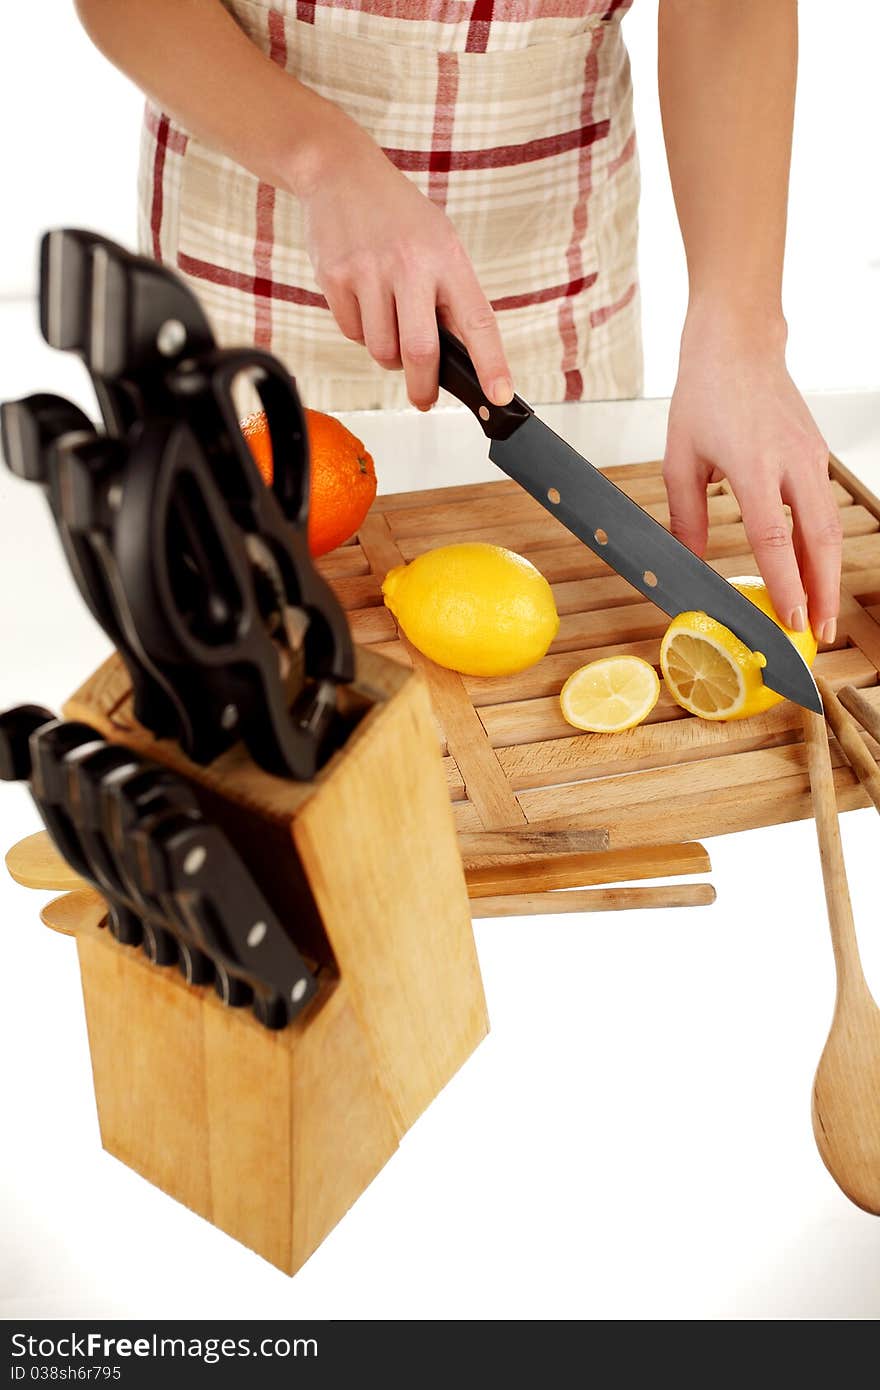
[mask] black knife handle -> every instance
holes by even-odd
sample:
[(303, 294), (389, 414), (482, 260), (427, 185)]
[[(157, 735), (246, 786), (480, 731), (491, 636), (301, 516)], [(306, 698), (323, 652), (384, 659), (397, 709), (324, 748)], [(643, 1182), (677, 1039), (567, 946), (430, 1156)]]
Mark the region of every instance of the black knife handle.
[(164, 377), (170, 365), (214, 348), (214, 338), (203, 310), (183, 282), (149, 259), (133, 255), (110, 240), (85, 229), (52, 229), (42, 238), (40, 256), (40, 323), (44, 339), (54, 348), (78, 353), (90, 372), (108, 433), (121, 438), (146, 413), (164, 413), (168, 398)]
[(50, 447), (65, 435), (83, 433), (92, 439), (95, 432), (91, 421), (80, 409), (64, 398), (46, 393), (36, 393), (20, 400), (3, 403), (0, 407), (0, 441), (3, 455), (11, 472), (21, 479), (49, 487), (48, 454)]
[(18, 706), (0, 714), (0, 781), (28, 781), (31, 775), (31, 765), (30, 737), (39, 728), (54, 721), (55, 717), (48, 709), (34, 705)]
[(446, 329), (438, 326), (440, 348), (439, 385), (471, 410), (488, 439), (500, 441), (508, 439), (533, 413), (528, 404), (515, 394), (510, 403), (504, 406), (495, 405), (484, 394), (474, 365), (464, 345)]
[(189, 985), (213, 985), (229, 1007), (251, 1006), (259, 1022), (268, 1029), (282, 1029), (295, 1019), (317, 993), (319, 983), (243, 862), (220, 828), (204, 819), (193, 787), (168, 770), (148, 762), (124, 746), (103, 740), (91, 726), (54, 719), (50, 711), (37, 706), (22, 706), (0, 713), (0, 780), (30, 782), (31, 795), (60, 854), (106, 900), (109, 931), (123, 946), (140, 946), (155, 966), (179, 966)]
[(84, 601), (124, 658), (132, 683), (136, 718), (160, 736), (174, 736), (180, 728), (180, 710), (173, 691), (169, 690), (126, 634), (117, 606), (112, 578), (101, 557), (104, 536), (112, 522), (112, 511), (105, 500), (122, 490), (122, 468), (127, 455), (121, 442), (97, 434), (83, 412), (61, 397), (41, 393), (0, 405), (0, 443), (7, 465), (15, 475), (43, 487), (72, 574)]

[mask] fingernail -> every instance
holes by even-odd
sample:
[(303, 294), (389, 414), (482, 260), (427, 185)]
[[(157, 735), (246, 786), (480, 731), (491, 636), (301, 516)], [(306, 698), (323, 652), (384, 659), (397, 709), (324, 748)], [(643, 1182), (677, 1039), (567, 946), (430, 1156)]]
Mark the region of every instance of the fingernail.
[(806, 614), (805, 607), (801, 605), (795, 608), (792, 612), (788, 626), (794, 631), (801, 632), (806, 629)]
[(491, 398), (496, 405), (502, 406), (510, 403), (513, 395), (513, 389), (510, 381), (507, 377), (503, 377), (496, 380), (492, 387)]
[(837, 630), (837, 622), (835, 618), (827, 621), (821, 626), (818, 636), (820, 641), (824, 644), (829, 645), (833, 643), (835, 639)]

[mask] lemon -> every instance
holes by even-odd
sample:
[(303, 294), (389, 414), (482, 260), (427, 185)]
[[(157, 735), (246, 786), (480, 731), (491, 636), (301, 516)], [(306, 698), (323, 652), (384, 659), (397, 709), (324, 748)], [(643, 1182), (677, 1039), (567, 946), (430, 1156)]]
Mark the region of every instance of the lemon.
[[(660, 664), (667, 686), (676, 702), (691, 713), (710, 720), (735, 720), (762, 713), (779, 703), (784, 698), (764, 684), (762, 671), (765, 661), (760, 653), (754, 653), (723, 625), (700, 611), (679, 614), (668, 627), (661, 643)], [(810, 667), (814, 663), (817, 650), (816, 638), (809, 627), (803, 632), (796, 632), (786, 627), (777, 616), (764, 582), (754, 576), (729, 581), (773, 620), (787, 635)]]
[(656, 705), (660, 691), (660, 683), (654, 668), (646, 661), (630, 655), (620, 655), (599, 659), (578, 669), (566, 681), (560, 694), (560, 706), (564, 718), (576, 728), (596, 732), (619, 732), (641, 723)]
[(465, 674), (488, 677), (516, 673), (541, 660), (559, 630), (559, 620), (550, 584), (528, 560), (509, 550), (486, 543), (459, 543), (427, 551), (408, 564), (391, 569), (383, 583), (384, 601), (413, 645), (440, 665)]

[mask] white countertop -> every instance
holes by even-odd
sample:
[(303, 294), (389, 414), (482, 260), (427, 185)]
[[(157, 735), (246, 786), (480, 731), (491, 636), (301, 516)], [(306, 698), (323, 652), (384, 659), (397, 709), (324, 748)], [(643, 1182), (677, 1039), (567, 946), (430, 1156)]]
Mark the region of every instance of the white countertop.
[[(813, 826), (808, 822), (709, 840), (718, 903), (706, 909), (490, 921), (476, 927), (493, 1033), (403, 1141), (400, 1151), (292, 1282), (144, 1182), (100, 1150), (75, 949), (38, 923), (39, 898), (0, 875), (0, 1045), (5, 1140), (0, 1148), (1, 1315), (72, 1317), (748, 1319), (880, 1317), (880, 1224), (846, 1202), (821, 1165), (810, 1131), (810, 1091), (833, 1003), (833, 973)], [(71, 585), (41, 497), (0, 469), (0, 709), (19, 702), (59, 703), (109, 650)], [(496, 477), (480, 433), (466, 411), (447, 410), (431, 415), (366, 413), (344, 418), (374, 453), (383, 492)], [(661, 456), (666, 401), (549, 406), (541, 416), (600, 466)], [(0, 400), (35, 391), (60, 391), (90, 405), (83, 369), (39, 342), (30, 305), (0, 305)], [(880, 490), (880, 391), (812, 395), (809, 402), (833, 450), (872, 487)], [(880, 825), (873, 810), (846, 815), (843, 828), (855, 911), (868, 975), (880, 995), (880, 941), (872, 867), (880, 849)], [(22, 788), (0, 788), (0, 849), (39, 826)]]

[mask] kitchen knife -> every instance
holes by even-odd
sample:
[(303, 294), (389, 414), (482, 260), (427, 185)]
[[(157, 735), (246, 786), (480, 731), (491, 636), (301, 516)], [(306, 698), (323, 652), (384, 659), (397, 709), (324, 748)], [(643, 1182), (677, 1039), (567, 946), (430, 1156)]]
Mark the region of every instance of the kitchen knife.
[[(77, 749), (93, 745), (98, 735), (87, 725), (51, 719), (32, 730), (26, 750), (21, 746), (18, 756), (19, 769), (30, 782), (34, 802), (57, 849), (78, 874), (105, 897), (106, 889), (85, 845), (70, 802), (68, 777), (63, 760)], [(141, 924), (125, 905), (107, 897), (110, 932), (123, 944), (137, 945), (141, 938)], [(2, 717), (7, 729), (13, 727), (18, 710)]]
[(229, 989), (253, 991), (253, 1007), (258, 1020), (271, 1029), (284, 1027), (312, 1000), (319, 985), (231, 843), (216, 825), (186, 817), (163, 816), (133, 831), (133, 839), (143, 867), (142, 884), (161, 899), (172, 898), (178, 915), (214, 960), (224, 1003), (247, 1002), (230, 996)]
[[(154, 961), (161, 947), (161, 938), (157, 938), (153, 924), (154, 920), (167, 927), (170, 914), (167, 904), (149, 894), (142, 883), (142, 867), (131, 833), (146, 817), (168, 812), (198, 814), (198, 805), (189, 785), (165, 769), (150, 765), (139, 759), (134, 765), (121, 765), (106, 772), (100, 782), (102, 830), (108, 846), (114, 855), (120, 876), (130, 896), (140, 907), (144, 920), (145, 953)], [(213, 983), (215, 971), (211, 960), (188, 935), (186, 925), (174, 919), (178, 966), (188, 984), (200, 985)]]
[(94, 231), (60, 227), (44, 234), (40, 248), (40, 327), (49, 346), (79, 355), (90, 374), (108, 435), (122, 439), (145, 414), (168, 415), (170, 402), (165, 370), (171, 360), (194, 357), (214, 348), (214, 338), (202, 308), (176, 277), (150, 258), (139, 257)]
[(258, 1021), (269, 1029), (284, 1029), (316, 995), (319, 982), (226, 835), (204, 817), (191, 786), (176, 775), (121, 746), (104, 741), (89, 725), (59, 721), (39, 706), (23, 706), (0, 713), (0, 781), (30, 781), (33, 798), (60, 853), (106, 900), (111, 933), (125, 946), (141, 944), (153, 965), (180, 964), (189, 985), (212, 983), (225, 1004), (235, 1007), (251, 1005)]
[[(146, 924), (122, 882), (116, 860), (102, 832), (100, 806), (100, 778), (113, 767), (133, 765), (133, 755), (123, 748), (108, 744), (95, 732), (91, 741), (80, 744), (65, 754), (60, 763), (61, 785), (64, 793), (66, 813), (78, 836), (80, 846), (99, 890), (110, 907), (110, 930), (123, 945), (139, 945), (146, 937)], [(168, 941), (155, 964), (171, 964), (177, 959), (173, 941)]]
[(37, 706), (22, 706), (0, 713), (0, 776), (5, 781), (29, 781), (34, 801), (55, 847), (77, 874), (94, 884), (94, 878), (77, 834), (62, 809), (62, 797), (55, 773), (57, 757), (46, 757), (46, 748), (56, 744), (62, 756), (69, 749), (89, 742), (96, 734), (88, 725), (61, 722), (49, 711)]
[(817, 713), (822, 713), (822, 702), (808, 666), (779, 626), (671, 534), (536, 416), (530, 406), (516, 395), (507, 406), (496, 406), (484, 395), (473, 364), (463, 344), (441, 327), (439, 384), (473, 412), (490, 442), (489, 458), (607, 564), (671, 617), (692, 610), (704, 611), (733, 632), (752, 651), (764, 656), (763, 681), (770, 689)]
[(136, 718), (160, 736), (171, 736), (177, 729), (175, 701), (137, 644), (132, 643), (121, 622), (115, 594), (119, 590), (102, 562), (100, 520), (105, 511), (103, 495), (119, 484), (119, 471), (125, 456), (120, 442), (97, 434), (87, 416), (64, 398), (42, 393), (0, 406), (0, 441), (9, 468), (18, 478), (39, 484), (45, 492), (70, 570), (85, 602), (124, 659), (132, 681)]

